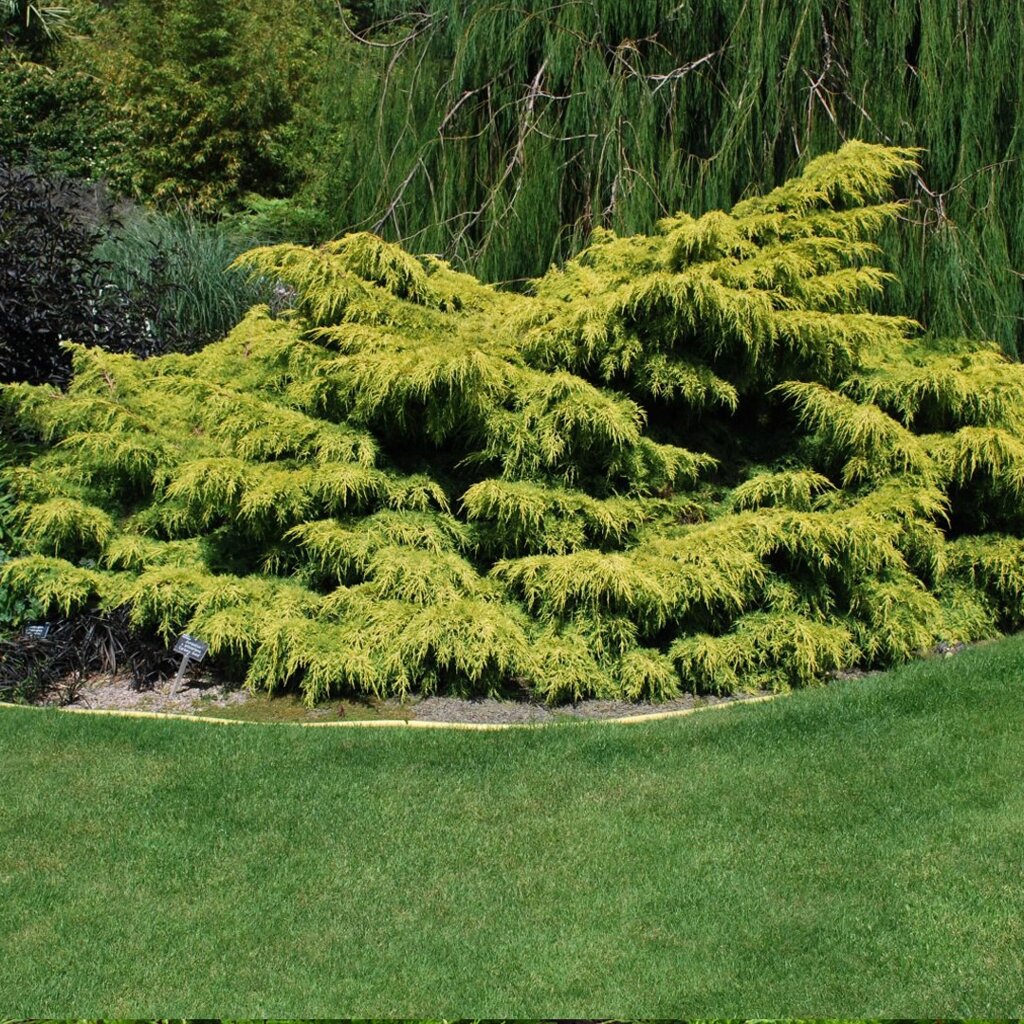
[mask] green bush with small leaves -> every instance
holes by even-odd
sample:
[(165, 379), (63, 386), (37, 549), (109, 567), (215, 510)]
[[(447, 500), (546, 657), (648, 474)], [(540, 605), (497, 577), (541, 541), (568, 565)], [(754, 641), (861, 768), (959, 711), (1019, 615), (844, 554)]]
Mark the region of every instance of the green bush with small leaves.
[(578, 258), (536, 280), (526, 294), (503, 291), (363, 233), (312, 248), (282, 243), (249, 251), (236, 264), (256, 277), (279, 282), (292, 307), (278, 315), (256, 306), (225, 339), (199, 352), (144, 360), (76, 346), (69, 390), (14, 384), (1, 392), (6, 412), (42, 444), (41, 454), (6, 470), (4, 487), (15, 498), (22, 554), (2, 567), (2, 586), (67, 614), (84, 606), (129, 607), (134, 624), (170, 637), (185, 629), (204, 638), (224, 664), (243, 665), (251, 687), (299, 686), (310, 703), (332, 694), (498, 693), (521, 687), (553, 703), (590, 696), (664, 700), (688, 689), (719, 693), (808, 685), (839, 669), (900, 663), (939, 643), (969, 642), (1024, 623), (1024, 370), (984, 342), (921, 342), (914, 322), (870, 311), (888, 276), (876, 266), (875, 237), (900, 214), (889, 184), (914, 164), (910, 151), (851, 142), (774, 191), (719, 213), (665, 218), (652, 236), (618, 237), (602, 230)]
[(115, 138), (104, 144), (99, 165), (115, 189), (139, 199), (173, 207), (180, 202), (208, 215), (236, 208), (247, 192), (279, 196), (294, 185), (295, 164), (310, 159), (296, 144), (294, 119), (316, 72), (326, 35), (336, 30), (337, 8), (327, 0), (279, 0), (273, 4), (240, 0), (123, 0), (117, 4), (89, 3), (84, 28), (65, 60), (88, 73), (98, 84)]

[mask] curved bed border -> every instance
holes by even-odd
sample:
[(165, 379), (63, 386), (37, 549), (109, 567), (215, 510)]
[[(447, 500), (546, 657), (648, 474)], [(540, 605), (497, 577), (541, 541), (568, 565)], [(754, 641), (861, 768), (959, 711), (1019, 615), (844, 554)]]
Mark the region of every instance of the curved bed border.
[[(537, 729), (561, 726), (564, 722), (536, 722), (490, 723), (422, 721), (414, 719), (377, 719), (350, 721), (310, 722), (262, 722), (243, 719), (230, 719), (208, 716), (132, 710), (72, 708), (58, 708), (0, 702), (0, 708), (19, 708), (25, 710), (55, 710), (69, 714), (195, 722), (219, 725), (267, 725), (296, 726), (304, 728), (388, 728), (451, 729), (469, 731), (498, 731), (514, 729)], [(578, 719), (589, 724), (626, 725), (684, 717), (702, 712), (775, 700), (786, 694), (777, 693), (678, 710), (600, 719)]]

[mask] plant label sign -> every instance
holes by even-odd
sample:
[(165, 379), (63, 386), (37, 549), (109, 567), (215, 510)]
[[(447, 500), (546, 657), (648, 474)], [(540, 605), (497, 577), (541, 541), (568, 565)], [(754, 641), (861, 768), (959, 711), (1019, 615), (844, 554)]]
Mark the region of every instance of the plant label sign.
[(47, 637), (51, 628), (50, 624), (39, 624), (25, 627), (24, 632), (24, 637), (35, 639), (43, 639)]
[(178, 640), (173, 648), (174, 652), (182, 655), (182, 659), (171, 687), (170, 696), (175, 695), (191, 660), (201, 662), (209, 651), (209, 645), (188, 634), (183, 634)]
[(209, 646), (205, 643), (187, 634), (183, 634), (177, 641), (173, 649), (175, 653), (180, 654), (186, 657), (190, 660), (201, 662), (205, 657), (209, 650)]

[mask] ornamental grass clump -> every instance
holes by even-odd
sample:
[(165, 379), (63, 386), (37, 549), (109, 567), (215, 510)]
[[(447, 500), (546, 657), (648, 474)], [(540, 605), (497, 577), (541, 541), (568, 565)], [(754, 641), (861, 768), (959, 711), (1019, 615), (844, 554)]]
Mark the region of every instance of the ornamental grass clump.
[(552, 702), (594, 696), (662, 700), (687, 689), (719, 693), (808, 685), (839, 669), (900, 663), (941, 642), (962, 643), (1021, 626), (1024, 617), (1024, 370), (985, 342), (922, 342), (912, 321), (870, 311), (888, 276), (876, 266), (875, 237), (899, 214), (889, 184), (914, 164), (910, 151), (851, 142), (773, 192), (701, 218), (668, 217), (651, 236), (619, 237), (602, 230), (579, 256), (516, 294), (486, 286), (433, 257), (415, 257), (369, 234), (351, 235), (316, 249), (281, 244), (247, 252), (237, 266), (293, 290), (295, 307), (276, 316), (256, 306), (225, 339), (193, 355), (173, 354), (147, 360), (72, 345), (75, 376), (67, 392), (21, 384), (2, 390), (2, 413), (36, 448), (5, 472), (5, 489), (14, 496), (21, 549), (2, 569), (2, 586), (62, 613), (125, 608), (133, 627), (169, 639), (185, 629), (204, 638), (221, 665), (242, 670), (253, 688), (298, 687), (310, 702), (347, 690), (367, 694), (530, 692)]

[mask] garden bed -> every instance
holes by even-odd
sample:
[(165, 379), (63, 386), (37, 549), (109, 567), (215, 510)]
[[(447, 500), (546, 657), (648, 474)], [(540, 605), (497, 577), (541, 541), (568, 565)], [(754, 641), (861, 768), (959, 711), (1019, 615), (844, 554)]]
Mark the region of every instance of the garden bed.
[(72, 702), (64, 705), (72, 710), (144, 711), (172, 715), (196, 715), (254, 721), (411, 720), (438, 722), (486, 724), (541, 724), (576, 718), (594, 720), (662, 714), (739, 701), (767, 695), (759, 692), (726, 696), (685, 694), (672, 700), (660, 702), (637, 702), (590, 699), (567, 705), (551, 706), (532, 700), (480, 698), (466, 699), (450, 696), (413, 696), (406, 700), (354, 698), (334, 700), (309, 707), (293, 694), (272, 695), (250, 692), (236, 685), (226, 684), (204, 674), (185, 680), (172, 697), (169, 681), (150, 689), (135, 689), (128, 677), (97, 674), (84, 681)]

